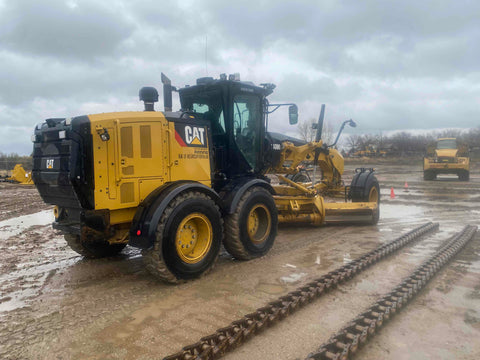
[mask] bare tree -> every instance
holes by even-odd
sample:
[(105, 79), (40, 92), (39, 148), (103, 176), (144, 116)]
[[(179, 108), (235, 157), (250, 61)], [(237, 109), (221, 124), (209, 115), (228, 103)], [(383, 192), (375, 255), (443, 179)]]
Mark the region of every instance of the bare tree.
[[(297, 131), (300, 135), (301, 139), (307, 142), (315, 141), (316, 132), (317, 130), (313, 128), (315, 123), (317, 125), (317, 121), (314, 117), (308, 120), (300, 121), (297, 127)], [(333, 130), (331, 125), (328, 121), (324, 120), (322, 134), (322, 139), (324, 144), (331, 144), (334, 139), (334, 135)]]
[(297, 131), (299, 134), (302, 140), (309, 142), (313, 141), (315, 137), (315, 131), (313, 128), (313, 124), (315, 123), (315, 119), (310, 119), (308, 120), (301, 120), (298, 125), (297, 127)]
[(346, 144), (348, 148), (348, 152), (351, 154), (352, 154), (358, 150), (360, 150), (359, 149), (361, 142), (361, 136), (359, 135), (353, 134), (355, 135), (350, 135), (346, 140)]

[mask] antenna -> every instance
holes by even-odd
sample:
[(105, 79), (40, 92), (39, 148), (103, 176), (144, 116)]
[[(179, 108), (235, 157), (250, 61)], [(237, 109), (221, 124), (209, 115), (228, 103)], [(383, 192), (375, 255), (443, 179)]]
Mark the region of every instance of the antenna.
[(208, 35), (206, 35), (205, 38), (205, 73), (206, 71), (205, 75), (208, 76), (208, 63), (207, 59), (208, 49)]

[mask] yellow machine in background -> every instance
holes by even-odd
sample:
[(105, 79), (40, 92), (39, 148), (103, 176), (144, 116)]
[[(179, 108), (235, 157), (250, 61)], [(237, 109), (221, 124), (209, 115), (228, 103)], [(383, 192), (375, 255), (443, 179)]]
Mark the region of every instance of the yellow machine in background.
[[(211, 269), (219, 253), (221, 245), (235, 258), (246, 260), (265, 255), (274, 244), (278, 222), (303, 222), (320, 225), (340, 215), (363, 215), (370, 224), (378, 221), (380, 193), (378, 183), (372, 170), (359, 169), (349, 187), (342, 184), (343, 158), (333, 147), (321, 143), (319, 131), (315, 142), (294, 145), (277, 134), (267, 131), (268, 115), (280, 106), (289, 105), (289, 122), (294, 125), (299, 118), (295, 104), (269, 104), (267, 97), (273, 92), (274, 84), (255, 85), (250, 82), (241, 82), (236, 75), (197, 79), (197, 84), (176, 90), (163, 74), (165, 112), (154, 112), (154, 103), (159, 100), (156, 88), (147, 87), (140, 90), (140, 98), (145, 104), (145, 112), (117, 112), (67, 118), (48, 119), (36, 127), (34, 135), (33, 178), (36, 186), (45, 202), (55, 205), (55, 228), (61, 230), (71, 248), (87, 257), (111, 256), (119, 252), (128, 244), (142, 249), (147, 269), (158, 278), (172, 283), (198, 277)], [(311, 162), (318, 171), (311, 184), (298, 182), (298, 164)], [(172, 89), (179, 92), (182, 109), (172, 113)], [(269, 174), (278, 174), (288, 185), (272, 185)], [(344, 202), (327, 202), (326, 197), (343, 198)]]
[(466, 149), (461, 150), (457, 145), (457, 141), (456, 138), (439, 138), (436, 144), (436, 148), (428, 154), (428, 156), (424, 158), (424, 180), (434, 180), (440, 174), (454, 174), (458, 175), (460, 181), (469, 181), (469, 157), (459, 155), (466, 155)]
[(13, 182), (25, 185), (33, 185), (32, 174), (29, 170), (29, 172), (25, 171), (25, 170), (21, 164), (16, 164), (13, 170), (12, 169), (12, 174), (11, 176), (6, 178), (7, 181)]

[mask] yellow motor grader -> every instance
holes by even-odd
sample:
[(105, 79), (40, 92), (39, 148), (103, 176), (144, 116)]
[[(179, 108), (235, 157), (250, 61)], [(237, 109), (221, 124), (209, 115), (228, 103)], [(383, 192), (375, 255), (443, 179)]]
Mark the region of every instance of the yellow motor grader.
[[(323, 144), (318, 136), (315, 142), (296, 145), (267, 130), (269, 114), (284, 105), (288, 105), (290, 124), (296, 124), (299, 112), (295, 104), (270, 104), (266, 97), (273, 92), (274, 84), (255, 85), (250, 82), (242, 82), (237, 75), (221, 75), (220, 79), (200, 78), (195, 85), (176, 89), (162, 73), (165, 112), (154, 111), (154, 103), (158, 101), (158, 91), (152, 87), (143, 87), (138, 95), (145, 105), (145, 111), (107, 113), (64, 118), (51, 118), (36, 126), (32, 139), (34, 143), (33, 180), (44, 201), (55, 206), (54, 228), (62, 231), (71, 248), (87, 257), (109, 256), (119, 252), (128, 244), (142, 249), (147, 269), (157, 277), (172, 283), (198, 277), (211, 269), (219, 253), (222, 243), (233, 257), (246, 260), (265, 255), (275, 242), (278, 222), (306, 222), (319, 225), (338, 215), (365, 214), (372, 224), (378, 220), (380, 196), (377, 181), (371, 170), (359, 170), (348, 187), (342, 183), (343, 159), (336, 150)], [(300, 163), (311, 162), (318, 173), (310, 184), (297, 182)], [(172, 112), (172, 90), (179, 92), (181, 111)], [(272, 185), (269, 175), (279, 173), (286, 185)], [(327, 194), (354, 202), (326, 202)]]

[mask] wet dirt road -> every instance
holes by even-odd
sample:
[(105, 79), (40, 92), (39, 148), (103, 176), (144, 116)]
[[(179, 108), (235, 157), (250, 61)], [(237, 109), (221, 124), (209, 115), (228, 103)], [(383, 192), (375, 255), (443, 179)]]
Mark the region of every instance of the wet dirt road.
[[(247, 262), (236, 261), (223, 252), (214, 270), (204, 278), (176, 286), (159, 283), (144, 270), (139, 250), (127, 247), (119, 257), (97, 260), (84, 260), (66, 246), (62, 237), (54, 232), (48, 224), (51, 220), (49, 211), (30, 217), (14, 218), (47, 210), (32, 187), (0, 186), (0, 297), (0, 359), (160, 359), (177, 351), (286, 293), (428, 221), (440, 222), (440, 230), (422, 238), (365, 271), (227, 355), (225, 359), (303, 359), (351, 319), (396, 285), (439, 247), (440, 243), (467, 224), (480, 225), (480, 172), (472, 172), (470, 182), (460, 182), (453, 176), (430, 182), (423, 181), (420, 167), (378, 165), (378, 176), (382, 189), (380, 222), (375, 226), (281, 227), (274, 247), (265, 257)], [(358, 353), (357, 359), (480, 359), (480, 235), (477, 235), (462, 252), (432, 280), (425, 290)], [(347, 166), (346, 179), (351, 175), (353, 166)], [(395, 193), (395, 199), (389, 198), (392, 186)]]

